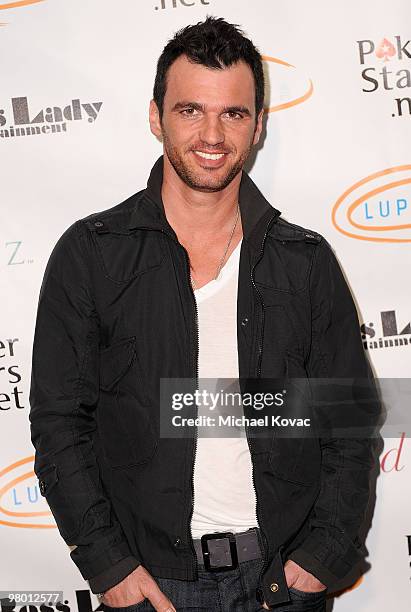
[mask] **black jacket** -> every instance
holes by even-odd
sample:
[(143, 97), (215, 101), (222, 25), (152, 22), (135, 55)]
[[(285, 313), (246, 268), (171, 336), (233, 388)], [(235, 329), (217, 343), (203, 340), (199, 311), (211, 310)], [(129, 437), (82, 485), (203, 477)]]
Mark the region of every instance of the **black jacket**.
[[(159, 436), (159, 378), (197, 377), (198, 339), (195, 301), (189, 278), (188, 256), (165, 217), (161, 194), (163, 158), (154, 164), (147, 188), (114, 207), (76, 221), (60, 237), (49, 258), (40, 291), (33, 350), (30, 402), (31, 440), (36, 449), (34, 469), (63, 539), (74, 548), (70, 555), (94, 593), (115, 585), (140, 564), (156, 577), (194, 580), (197, 567), (190, 532), (196, 439), (172, 439)], [(282, 220), (281, 213), (269, 204), (246, 173), (242, 174), (239, 199), (243, 231), (238, 284), (237, 333), (240, 378), (301, 377), (371, 377), (370, 369), (363, 350), (356, 307), (330, 245), (320, 234)], [(282, 439), (249, 440), (259, 523), (263, 534), (265, 563), (259, 586), (269, 606), (290, 600), (282, 566), (290, 557), (331, 588), (365, 554), (359, 533), (370, 491), (370, 472), (375, 462), (374, 445), (365, 439), (314, 438)], [(279, 585), (275, 593), (269, 587), (274, 581)]]

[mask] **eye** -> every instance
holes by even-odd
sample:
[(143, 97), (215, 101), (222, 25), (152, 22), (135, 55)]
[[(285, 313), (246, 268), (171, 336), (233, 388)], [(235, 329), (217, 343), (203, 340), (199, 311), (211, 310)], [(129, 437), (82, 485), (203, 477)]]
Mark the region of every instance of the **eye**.
[(182, 110), (181, 113), (184, 117), (185, 116), (191, 117), (196, 116), (197, 111), (198, 110), (192, 107), (187, 107), (187, 108)]
[(243, 117), (244, 116), (240, 113), (236, 111), (227, 111), (226, 114), (227, 115), (229, 119), (242, 119)]

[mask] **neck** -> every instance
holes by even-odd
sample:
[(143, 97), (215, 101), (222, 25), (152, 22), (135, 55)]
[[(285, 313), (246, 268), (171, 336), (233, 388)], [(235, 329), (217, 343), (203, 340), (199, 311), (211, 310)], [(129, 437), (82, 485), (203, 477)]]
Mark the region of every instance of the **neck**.
[(219, 233), (232, 223), (236, 213), (241, 179), (241, 171), (237, 175), (225, 189), (215, 192), (203, 192), (192, 189), (182, 181), (169, 161), (166, 154), (164, 154), (164, 164), (162, 190), (162, 197), (165, 213), (168, 221), (178, 234), (187, 236), (190, 240), (195, 240), (201, 235), (202, 239)]

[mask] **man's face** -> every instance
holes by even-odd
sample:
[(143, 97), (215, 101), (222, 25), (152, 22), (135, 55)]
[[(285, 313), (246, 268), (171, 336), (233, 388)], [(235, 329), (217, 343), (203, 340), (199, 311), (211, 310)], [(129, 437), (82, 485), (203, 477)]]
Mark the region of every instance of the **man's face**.
[(193, 189), (206, 192), (220, 191), (228, 185), (242, 168), (254, 144), (258, 142), (261, 132), (263, 111), (260, 112), (257, 122), (255, 116), (255, 91), (252, 71), (245, 62), (239, 62), (227, 68), (219, 69), (211, 69), (202, 65), (191, 63), (184, 54), (172, 64), (167, 75), (167, 88), (164, 100), (163, 116), (161, 123), (156, 103), (152, 100), (150, 106), (150, 124), (152, 132), (163, 139), (164, 151), (174, 169), (181, 180)]

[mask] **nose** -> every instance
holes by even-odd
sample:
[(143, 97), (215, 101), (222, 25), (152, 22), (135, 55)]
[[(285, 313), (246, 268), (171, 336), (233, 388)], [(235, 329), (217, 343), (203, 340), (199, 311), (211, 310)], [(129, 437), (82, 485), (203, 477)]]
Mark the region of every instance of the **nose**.
[(220, 120), (218, 116), (205, 116), (201, 126), (200, 133), (200, 137), (203, 142), (210, 145), (217, 145), (223, 143), (225, 138), (223, 128)]

